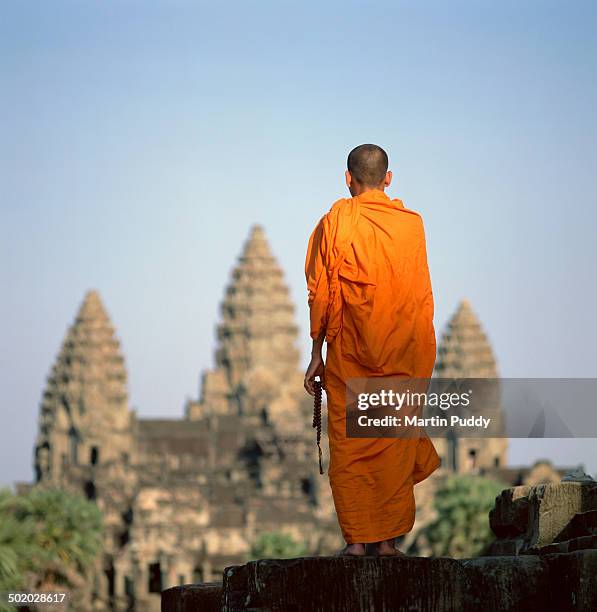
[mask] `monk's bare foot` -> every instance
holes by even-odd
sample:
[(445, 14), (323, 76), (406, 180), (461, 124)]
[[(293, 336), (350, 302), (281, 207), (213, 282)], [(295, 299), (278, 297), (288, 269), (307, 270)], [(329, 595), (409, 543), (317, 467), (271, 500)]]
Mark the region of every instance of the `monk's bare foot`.
[(376, 545), (376, 551), (378, 556), (407, 556), (399, 550), (395, 548), (394, 543), (394, 539), (391, 540), (387, 540), (380, 542)]
[(380, 556), (388, 556), (407, 557), (404, 553), (399, 550), (395, 548), (391, 548), (387, 549), (381, 550), (378, 549), (377, 555)]
[(354, 544), (349, 544), (341, 550), (334, 554), (334, 556), (365, 556), (365, 544), (356, 543)]

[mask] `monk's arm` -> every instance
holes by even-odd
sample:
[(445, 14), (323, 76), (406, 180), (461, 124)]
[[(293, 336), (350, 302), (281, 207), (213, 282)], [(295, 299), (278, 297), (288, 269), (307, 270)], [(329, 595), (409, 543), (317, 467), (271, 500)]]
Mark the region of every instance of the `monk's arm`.
[(310, 395), (314, 395), (314, 380), (318, 376), (324, 385), (324, 364), (322, 354), (322, 349), (326, 334), (328, 300), (329, 296), (326, 267), (326, 259), (327, 241), (325, 227), (325, 215), (315, 229), (310, 237), (305, 265), (305, 271), (309, 296), (308, 300), (310, 312), (310, 335), (313, 340), (310, 363), (305, 374), (304, 387)]
[(320, 332), (319, 336), (313, 339), (311, 356), (311, 360), (305, 374), (304, 385), (305, 389), (310, 395), (314, 395), (314, 382), (316, 377), (319, 376), (322, 385), (325, 389), (325, 366), (323, 361), (322, 352), (323, 343), (325, 339), (325, 329)]
[(313, 339), (312, 346), (311, 357), (318, 355), (321, 356), (322, 352), (323, 345), (326, 333), (325, 329), (323, 329), (318, 337)]
[[(308, 302), (310, 313), (310, 335), (314, 342), (314, 351), (317, 347), (317, 341), (322, 333), (326, 328), (329, 291), (326, 264), (327, 241), (324, 221), (325, 216), (317, 225), (310, 237), (305, 265), (305, 270), (308, 292)], [(321, 349), (322, 339), (318, 349)]]

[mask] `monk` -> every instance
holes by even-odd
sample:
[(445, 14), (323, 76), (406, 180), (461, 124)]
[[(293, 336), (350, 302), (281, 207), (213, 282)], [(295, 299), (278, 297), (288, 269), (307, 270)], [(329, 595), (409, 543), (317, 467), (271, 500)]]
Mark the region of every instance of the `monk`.
[[(425, 236), (421, 215), (404, 207), (400, 199), (390, 199), (385, 192), (392, 179), (386, 152), (377, 145), (363, 144), (349, 153), (345, 178), (352, 198), (338, 200), (321, 219), (310, 237), (305, 266), (310, 312), (310, 333), (313, 343), (311, 360), (305, 375), (304, 388), (313, 396), (315, 378), (319, 377), (327, 394), (329, 452), (329, 478), (338, 519), (346, 545), (339, 555), (365, 555), (365, 544), (373, 544), (378, 556), (403, 555), (395, 546), (395, 538), (409, 532), (413, 527), (415, 515), (414, 487), (439, 467), (440, 460), (429, 437), (403, 438), (355, 438), (346, 436), (346, 382), (352, 378), (380, 376), (400, 376), (408, 378), (431, 378), (436, 355), (436, 343), (433, 323), (434, 305), (427, 260)], [(328, 343), (325, 364), (322, 354), (324, 340)]]

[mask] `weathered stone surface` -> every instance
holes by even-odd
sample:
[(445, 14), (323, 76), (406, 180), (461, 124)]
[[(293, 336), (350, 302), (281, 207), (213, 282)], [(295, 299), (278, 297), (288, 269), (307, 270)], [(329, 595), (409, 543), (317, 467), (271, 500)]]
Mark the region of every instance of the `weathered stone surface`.
[(597, 550), (542, 556), (485, 557), (460, 561), (447, 558), (378, 558), (374, 557), (354, 558), (315, 557), (286, 560), (267, 559), (227, 568), (224, 575), (223, 592), (220, 585), (189, 585), (167, 590), (162, 596), (162, 612), (198, 612), (218, 610), (225, 612), (299, 612), (304, 610), (311, 612), (411, 611), (424, 612), (504, 612), (548, 610), (587, 612), (597, 609)]
[(597, 535), (597, 509), (584, 512), (577, 513), (568, 524), (561, 533), (557, 536), (555, 541), (563, 541), (593, 535)]
[(597, 511), (595, 510), (576, 514), (570, 522), (556, 538), (554, 543), (540, 547), (535, 547), (528, 549), (527, 554), (537, 554), (544, 555), (548, 554), (565, 553), (590, 549), (597, 549)]
[(529, 520), (529, 508), (530, 504), (529, 497), (532, 487), (528, 486), (518, 486), (503, 491), (496, 499), (496, 503), (489, 516), (490, 526), (495, 535), (499, 538), (511, 538), (524, 535), (527, 531)]
[(195, 585), (191, 584), (172, 588), (165, 590), (162, 594), (162, 599), (161, 608), (162, 612), (193, 612), (197, 611), (206, 612), (220, 612), (222, 608), (222, 582), (214, 582)]
[[(576, 530), (580, 529), (582, 525), (572, 522), (576, 514), (597, 510), (597, 483), (588, 483), (566, 482), (555, 484), (539, 485), (534, 487), (524, 486), (507, 489), (497, 498), (495, 507), (490, 513), (490, 525), (498, 540), (492, 547), (492, 554), (517, 554), (534, 551), (566, 538)], [(584, 521), (593, 520), (592, 515)]]
[(541, 558), (532, 556), (519, 557), (515, 556), (505, 556), (503, 557), (482, 557), (470, 560), (463, 560), (462, 563), (466, 570), (470, 588), (467, 600), (468, 609), (475, 610), (523, 610), (546, 609), (550, 606), (546, 594), (548, 578), (545, 565)]
[(451, 611), (504, 611), (548, 609), (548, 573), (546, 564), (538, 557), (487, 558), (462, 561), (445, 558), (327, 558), (323, 557), (288, 560), (264, 560), (226, 569), (224, 577), (224, 612), (237, 612), (243, 610), (281, 612), (308, 610), (314, 612), (342, 612), (371, 610), (436, 612)]
[[(404, 560), (365, 558), (305, 558), (290, 560), (261, 560), (238, 567), (227, 568), (224, 575), (224, 612), (236, 612), (242, 610), (265, 610), (290, 612), (302, 610), (319, 611), (379, 610), (398, 609), (402, 606), (417, 610), (448, 609), (464, 609), (464, 571), (458, 562), (450, 559), (429, 560), (408, 558)], [(422, 599), (422, 590), (409, 583), (416, 574), (418, 583), (427, 586), (424, 596), (431, 606), (426, 606)]]
[(582, 466), (578, 466), (565, 473), (562, 477), (561, 482), (576, 482), (593, 483), (597, 482), (593, 477), (585, 472)]
[(549, 609), (563, 612), (568, 611), (592, 611), (597, 610), (597, 550), (584, 550), (569, 554), (556, 554), (545, 557), (549, 574), (549, 589), (550, 605)]

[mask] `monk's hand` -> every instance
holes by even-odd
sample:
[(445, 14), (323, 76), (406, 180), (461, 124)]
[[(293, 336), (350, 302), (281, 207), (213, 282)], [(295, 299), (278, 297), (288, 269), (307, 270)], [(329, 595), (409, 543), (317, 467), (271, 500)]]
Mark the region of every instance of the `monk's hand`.
[(318, 375), (322, 384), (323, 388), (325, 388), (325, 366), (321, 354), (313, 354), (311, 360), (311, 361), (306, 371), (304, 382), (305, 390), (313, 397), (315, 393), (314, 382)]

